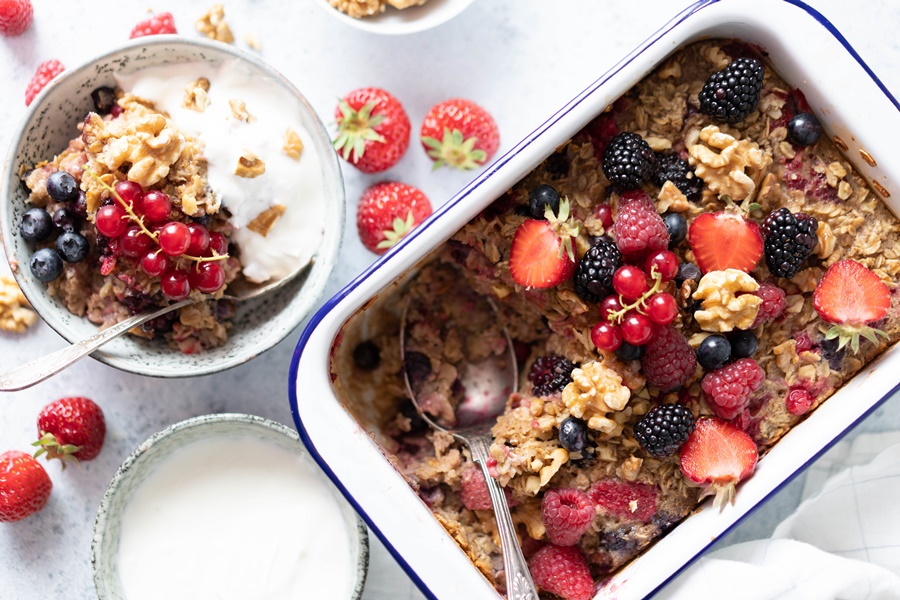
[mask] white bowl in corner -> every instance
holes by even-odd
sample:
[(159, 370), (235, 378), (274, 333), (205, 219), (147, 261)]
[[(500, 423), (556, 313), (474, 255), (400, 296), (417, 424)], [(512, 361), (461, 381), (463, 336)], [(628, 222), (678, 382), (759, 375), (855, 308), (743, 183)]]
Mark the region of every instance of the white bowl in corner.
[(399, 10), (388, 5), (384, 12), (369, 17), (359, 18), (353, 18), (333, 7), (328, 0), (314, 0), (317, 5), (345, 24), (367, 32), (385, 35), (400, 35), (418, 33), (439, 26), (457, 16), (472, 4), (473, 0), (429, 0), (424, 4)]

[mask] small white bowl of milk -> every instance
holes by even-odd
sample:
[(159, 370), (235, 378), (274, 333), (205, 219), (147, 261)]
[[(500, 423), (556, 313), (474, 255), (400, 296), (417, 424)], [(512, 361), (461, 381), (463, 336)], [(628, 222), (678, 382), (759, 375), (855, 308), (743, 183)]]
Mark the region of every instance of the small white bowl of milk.
[(168, 427), (139, 446), (113, 477), (99, 507), (92, 542), (92, 563), (99, 600), (214, 600), (278, 600), (294, 598), (360, 599), (368, 567), (368, 540), (366, 526), (309, 456), (295, 431), (271, 420), (244, 414), (219, 414), (195, 417)]

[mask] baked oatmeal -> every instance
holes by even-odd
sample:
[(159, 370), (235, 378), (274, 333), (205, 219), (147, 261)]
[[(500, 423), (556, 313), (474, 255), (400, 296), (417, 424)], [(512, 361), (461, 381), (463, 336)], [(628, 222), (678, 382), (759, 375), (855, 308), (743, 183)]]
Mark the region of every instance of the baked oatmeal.
[(414, 6), (424, 5), (428, 0), (329, 0), (331, 6), (353, 18), (365, 18), (383, 13), (389, 6), (396, 9), (401, 10)]

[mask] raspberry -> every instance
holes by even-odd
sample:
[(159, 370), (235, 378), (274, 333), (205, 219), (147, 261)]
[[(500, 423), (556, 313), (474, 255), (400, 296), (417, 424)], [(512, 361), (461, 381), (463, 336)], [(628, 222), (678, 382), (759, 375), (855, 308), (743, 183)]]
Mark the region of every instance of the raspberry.
[(535, 396), (546, 396), (562, 391), (572, 380), (571, 373), (577, 366), (560, 355), (545, 355), (537, 358), (532, 366), (528, 376), (533, 385), (533, 392)]
[(30, 0), (0, 0), (0, 35), (12, 37), (17, 36), (25, 32), (31, 24), (33, 16), (33, 8)]
[(594, 592), (594, 583), (585, 557), (577, 548), (557, 546), (551, 544), (543, 547), (534, 554), (530, 562), (530, 570), (535, 584), (543, 590), (566, 600), (590, 600)]
[(818, 242), (816, 234), (818, 223), (816, 219), (804, 213), (792, 213), (786, 208), (781, 208), (768, 215), (762, 227), (765, 238), (764, 248), (767, 266), (772, 274), (778, 277), (791, 278), (799, 271), (806, 260), (812, 253)]
[(173, 34), (177, 33), (173, 17), (170, 12), (158, 13), (147, 19), (139, 22), (132, 30), (130, 35), (130, 39), (151, 35), (164, 34)]
[(670, 456), (678, 450), (693, 430), (695, 423), (694, 416), (690, 408), (681, 404), (667, 404), (654, 407), (634, 425), (634, 437), (649, 454), (658, 457)]
[(594, 303), (599, 302), (601, 297), (608, 295), (612, 290), (612, 277), (616, 270), (622, 266), (622, 256), (615, 243), (609, 240), (601, 239), (592, 245), (578, 263), (574, 278), (574, 288), (579, 297), (587, 302)]
[(595, 516), (595, 505), (584, 491), (573, 488), (550, 489), (544, 496), (541, 505), (541, 513), (549, 541), (553, 544), (560, 546), (572, 546), (578, 543), (582, 536), (589, 528)]
[(696, 366), (696, 355), (686, 340), (674, 326), (658, 327), (645, 347), (645, 353), (642, 359), (642, 371), (649, 384), (665, 392), (674, 390), (685, 384), (694, 373)]
[(756, 318), (751, 327), (751, 329), (780, 317), (786, 307), (785, 293), (782, 289), (775, 285), (770, 283), (761, 283), (759, 287), (754, 294), (762, 299)]
[(58, 60), (52, 59), (40, 64), (37, 69), (25, 92), (25, 100), (26, 106), (29, 106), (38, 94), (53, 78), (62, 73), (65, 68)]
[(734, 419), (747, 408), (751, 394), (761, 386), (765, 378), (765, 373), (755, 360), (750, 358), (744, 358), (715, 371), (709, 373), (703, 378), (701, 385), (707, 401), (715, 414), (721, 418), (727, 420)]
[(689, 199), (696, 202), (700, 199), (704, 184), (703, 180), (696, 176), (693, 170), (687, 162), (674, 153), (662, 153), (656, 155), (656, 165), (651, 177), (652, 182), (660, 187), (669, 181)]
[(719, 121), (727, 123), (736, 123), (745, 119), (757, 106), (760, 96), (764, 75), (764, 68), (756, 58), (739, 58), (720, 71), (713, 74), (708, 78), (698, 97), (701, 112), (712, 116)]
[(614, 479), (605, 479), (594, 484), (588, 492), (589, 497), (605, 512), (629, 520), (635, 520), (646, 523), (650, 521), (656, 513), (657, 507), (657, 487), (648, 484), (624, 482)]
[[(471, 510), (488, 510), (492, 509), (492, 505), (486, 481), (480, 468), (476, 466), (472, 466), (464, 471), (461, 477), (461, 489), (460, 496), (465, 507)], [(511, 497), (509, 490), (504, 489), (507, 502), (511, 507), (518, 503)]]
[(623, 194), (620, 202), (616, 221), (613, 227), (616, 243), (621, 253), (627, 256), (635, 255), (650, 251), (667, 250), (669, 242), (668, 230), (663, 220), (659, 215), (651, 198), (644, 192), (640, 190)]
[(602, 161), (603, 171), (609, 181), (623, 189), (630, 190), (639, 188), (649, 180), (655, 164), (656, 157), (649, 145), (639, 134), (624, 132), (616, 135), (603, 152)]
[(808, 412), (812, 405), (814, 399), (810, 393), (805, 388), (793, 388), (788, 393), (785, 400), (787, 410), (793, 415), (800, 416)]

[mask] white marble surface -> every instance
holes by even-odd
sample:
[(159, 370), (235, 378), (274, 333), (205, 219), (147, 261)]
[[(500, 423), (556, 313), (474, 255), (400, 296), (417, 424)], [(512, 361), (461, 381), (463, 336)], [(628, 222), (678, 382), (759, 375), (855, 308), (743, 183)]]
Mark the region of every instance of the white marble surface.
[[(479, 101), (497, 117), (504, 152), (687, 4), (687, 0), (479, 0), (454, 20), (437, 29), (404, 37), (382, 37), (346, 27), (307, 0), (225, 0), (226, 15), (238, 39), (254, 33), (262, 42), (261, 56), (297, 84), (328, 124), (338, 96), (354, 88), (373, 84), (389, 89), (405, 103), (415, 130), (431, 104), (456, 95)], [(99, 402), (106, 413), (109, 431), (104, 451), (97, 460), (62, 472), (56, 464), (48, 468), (55, 487), (49, 505), (39, 515), (15, 524), (0, 524), (0, 599), (64, 598), (74, 600), (94, 597), (89, 560), (90, 534), (97, 506), (110, 476), (135, 446), (162, 427), (190, 416), (231, 410), (257, 414), (292, 425), (287, 399), (287, 369), (300, 328), (277, 347), (248, 364), (217, 376), (183, 380), (156, 380), (121, 373), (92, 360), (85, 360), (66, 372), (27, 391), (5, 394), (0, 400), (0, 449), (27, 449), (35, 434), (35, 417), (44, 404), (63, 395), (89, 395)], [(114, 47), (151, 6), (156, 11), (171, 10), (181, 33), (194, 37), (193, 22), (208, 4), (165, 0), (139, 2), (35, 0), (35, 25), (21, 38), (0, 39), (0, 149), (5, 155), (14, 129), (24, 114), (24, 89), (38, 62), (55, 57), (70, 67)], [(809, 0), (812, 5), (834, 23), (891, 90), (900, 94), (900, 46), (894, 32), (900, 17), (900, 4), (892, 0), (868, 0), (850, 5), (842, 0)], [(422, 187), (437, 207), (467, 182), (471, 175), (446, 171), (433, 172), (416, 139), (401, 164), (382, 176), (366, 176), (345, 167), (349, 218), (342, 258), (326, 292), (329, 297), (375, 259), (359, 243), (354, 226), (356, 200), (365, 186), (389, 177)], [(388, 554), (375, 542), (366, 599), (420, 598)], [(0, 368), (8, 368), (62, 346), (62, 339), (42, 324), (23, 336), (0, 334)], [(789, 487), (734, 533), (730, 539), (748, 539), (765, 533), (800, 497), (797, 485)], [(900, 400), (894, 398), (857, 430), (900, 429)]]

